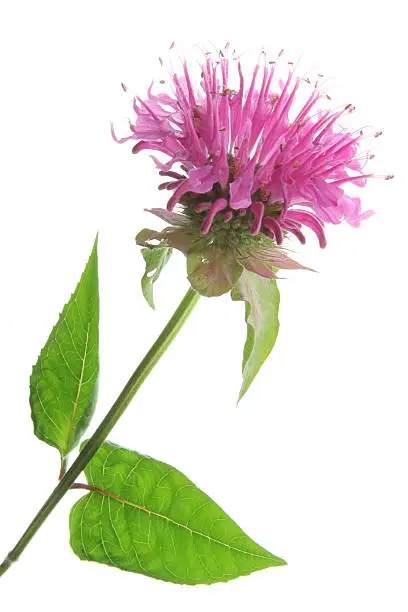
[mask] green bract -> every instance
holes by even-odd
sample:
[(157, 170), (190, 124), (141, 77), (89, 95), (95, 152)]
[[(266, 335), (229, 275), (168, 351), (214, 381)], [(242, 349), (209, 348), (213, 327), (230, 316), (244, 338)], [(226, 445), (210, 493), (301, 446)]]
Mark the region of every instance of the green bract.
[(153, 285), (160, 276), (161, 272), (171, 256), (172, 249), (167, 247), (151, 249), (147, 248), (142, 249), (142, 254), (146, 264), (146, 269), (141, 281), (142, 292), (149, 305), (154, 309), (155, 307), (153, 295)]
[[(148, 211), (170, 224), (161, 231), (145, 229), (136, 236), (137, 245), (145, 247), (142, 252), (146, 262), (146, 272), (142, 281), (144, 295), (162, 270), (168, 250), (174, 248), (186, 255), (188, 280), (195, 291), (206, 297), (218, 296), (230, 292), (232, 299), (246, 301), (245, 316), (247, 324), (247, 338), (244, 350), (243, 365), (243, 381), (239, 399), (243, 397), (274, 345), (278, 334), (279, 293), (276, 282), (278, 269), (308, 269), (290, 258), (283, 249), (277, 247), (275, 242), (264, 234), (251, 235), (247, 218), (236, 216), (227, 221), (220, 217), (215, 217), (209, 234), (202, 234), (203, 215), (195, 212), (198, 201), (196, 196), (184, 196), (180, 212), (171, 212), (161, 209), (152, 209)], [(146, 276), (150, 270), (152, 275), (149, 280)], [(149, 281), (148, 287), (143, 285)]]
[[(194, 212), (197, 201), (191, 196), (181, 202), (181, 212), (172, 212), (155, 208), (148, 211), (170, 224), (161, 231), (143, 229), (136, 237), (137, 244), (153, 251), (159, 249), (158, 260), (162, 257), (163, 249), (175, 248), (183, 253), (187, 259), (187, 274), (192, 287), (203, 296), (210, 297), (218, 296), (231, 291), (245, 269), (264, 278), (276, 278), (277, 269), (307, 269), (287, 255), (284, 250), (277, 247), (275, 242), (264, 234), (252, 235), (246, 218), (234, 217), (226, 222), (221, 218), (216, 217), (208, 234), (202, 234), (203, 214)], [(150, 271), (151, 262), (147, 260), (146, 274)], [(162, 264), (158, 273), (153, 277), (153, 283), (164, 264)], [(145, 248), (143, 254), (146, 260)], [(150, 261), (154, 255), (150, 255)]]
[(230, 291), (242, 273), (243, 268), (236, 260), (233, 253), (223, 251), (215, 246), (209, 246), (204, 249), (198, 246), (195, 248), (191, 248), (187, 255), (187, 269), (188, 279), (192, 287), (199, 293), (207, 297), (211, 297), (218, 296)]
[(239, 399), (243, 397), (264, 362), (273, 348), (278, 334), (279, 326), (278, 316), (280, 297), (276, 281), (272, 279), (267, 279), (245, 270), (231, 292), (232, 299), (245, 301), (245, 318), (247, 325), (247, 336), (244, 348), (242, 370), (243, 380), (240, 392)]

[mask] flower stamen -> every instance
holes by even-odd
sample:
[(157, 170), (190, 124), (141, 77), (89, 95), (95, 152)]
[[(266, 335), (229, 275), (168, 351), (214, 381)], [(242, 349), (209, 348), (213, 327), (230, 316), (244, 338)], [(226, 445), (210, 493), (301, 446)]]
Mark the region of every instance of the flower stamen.
[[(241, 61), (234, 54), (231, 60), (227, 49), (213, 58), (206, 53), (195, 82), (184, 61), (180, 73), (170, 72), (173, 88), (169, 93), (161, 91), (156, 94), (152, 85), (148, 90), (146, 99), (134, 98), (135, 123), (130, 122), (130, 135), (118, 139), (112, 128), (112, 134), (116, 142), (123, 143), (130, 139), (137, 140), (132, 151), (150, 150), (162, 153), (169, 159), (164, 164), (155, 159), (160, 175), (170, 179), (160, 184), (159, 189), (173, 192), (166, 206), (170, 213), (179, 202), (183, 206), (192, 223), (205, 235), (211, 232), (234, 232), (234, 241), (265, 235), (280, 245), (290, 232), (303, 244), (306, 240), (301, 228), (307, 227), (315, 233), (322, 249), (327, 245), (323, 227), (327, 223), (337, 224), (344, 221), (355, 227), (371, 215), (371, 211), (362, 212), (359, 198), (348, 195), (343, 189), (348, 185), (363, 186), (373, 174), (364, 172), (364, 168), (373, 156), (359, 151), (362, 141), (367, 137), (363, 129), (348, 131), (338, 121), (356, 110), (352, 103), (333, 109), (315, 107), (320, 101), (328, 105), (320, 84), (307, 77), (296, 77), (296, 68), (291, 61), (286, 67), (279, 63), (286, 73), (281, 81), (277, 74), (277, 62), (266, 62), (264, 54), (255, 66), (247, 90)], [(299, 108), (298, 100), (308, 83), (314, 88), (308, 91)], [(234, 70), (239, 84), (233, 83), (229, 73)], [(388, 174), (381, 178), (389, 181), (394, 175)]]

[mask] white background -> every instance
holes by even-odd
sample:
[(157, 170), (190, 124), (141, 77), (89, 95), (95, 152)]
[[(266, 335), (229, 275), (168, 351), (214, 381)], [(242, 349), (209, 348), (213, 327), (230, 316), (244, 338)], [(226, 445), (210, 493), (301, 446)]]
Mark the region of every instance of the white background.
[(131, 156), (129, 147), (115, 145), (110, 138), (109, 120), (119, 121), (130, 112), (119, 82), (123, 81), (141, 96), (158, 72), (157, 55), (164, 55), (173, 40), (184, 45), (231, 40), (236, 48), (257, 50), (263, 45), (275, 55), (281, 48), (335, 79), (336, 104), (356, 103), (355, 127), (370, 123), (385, 134), (370, 143), (377, 156), (371, 167), (382, 174), (396, 173), (395, 181), (372, 180), (361, 193), (365, 208), (374, 208), (377, 214), (358, 230), (347, 227), (329, 227), (327, 250), (320, 251), (312, 235), (306, 247), (297, 247), (298, 259), (318, 269), (320, 273), (294, 272), (281, 282), (281, 330), (275, 350), (241, 405), (235, 407), (245, 331), (242, 304), (232, 304), (228, 297), (201, 300), (183, 332), (155, 370), (109, 439), (176, 465), (208, 493), (256, 540), (290, 564), (212, 587), (180, 587), (95, 564), (79, 562), (68, 546), (68, 511), (78, 495), (72, 492), (62, 501), (15, 566), (0, 581), (0, 609), (83, 610), (173, 610), (188, 612), (259, 609), (280, 612), (406, 611), (408, 606), (407, 450), (406, 199), (406, 96), (403, 91), (406, 30), (399, 3), (302, 1), (282, 2), (184, 2), (4, 1), (0, 14), (1, 94), (0, 98), (1, 200), (0, 247), (1, 282), (0, 515), (0, 558), (12, 547), (53, 487), (58, 470), (57, 453), (33, 437), (28, 400), (28, 380), (31, 368), (61, 308), (77, 282), (98, 228), (100, 232), (101, 328), (101, 385), (95, 425), (99, 422), (187, 289), (183, 257), (175, 256), (156, 288), (157, 313), (150, 310), (140, 295), (139, 281), (144, 266), (133, 241), (137, 231), (156, 222), (142, 210), (146, 206), (165, 206), (164, 194), (156, 190), (158, 177), (148, 155)]

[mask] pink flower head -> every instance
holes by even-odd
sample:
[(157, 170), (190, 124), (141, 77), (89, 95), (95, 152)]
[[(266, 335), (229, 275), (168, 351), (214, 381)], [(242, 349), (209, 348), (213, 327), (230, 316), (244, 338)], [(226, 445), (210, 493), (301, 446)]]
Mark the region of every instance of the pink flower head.
[[(238, 217), (244, 217), (250, 235), (264, 234), (280, 245), (287, 233), (293, 234), (301, 243), (305, 243), (304, 226), (316, 233), (321, 248), (326, 246), (324, 223), (338, 224), (344, 220), (358, 228), (360, 221), (371, 215), (371, 211), (361, 212), (360, 200), (345, 193), (344, 188), (347, 184), (363, 186), (370, 174), (365, 174), (357, 154), (362, 132), (350, 133), (339, 125), (342, 117), (354, 110), (350, 104), (334, 111), (318, 108), (318, 103), (326, 96), (315, 86), (299, 106), (299, 98), (305, 79), (300, 79), (290, 66), (283, 81), (278, 78), (276, 62), (256, 64), (249, 86), (245, 84), (240, 59), (229, 59), (222, 54), (216, 60), (208, 56), (198, 68), (199, 86), (195, 86), (186, 63), (182, 66), (181, 74), (171, 73), (172, 87), (168, 93), (155, 93), (151, 85), (146, 99), (134, 98), (135, 123), (130, 123), (131, 134), (121, 139), (112, 136), (119, 142), (135, 140), (134, 153), (146, 149), (164, 154), (167, 161), (161, 162), (154, 158), (160, 174), (166, 179), (158, 188), (172, 193), (166, 208), (171, 212), (175, 205), (190, 195), (194, 200), (195, 212), (200, 215), (202, 235), (211, 232), (215, 218), (229, 223)], [(231, 83), (230, 72), (238, 84), (234, 89)]]

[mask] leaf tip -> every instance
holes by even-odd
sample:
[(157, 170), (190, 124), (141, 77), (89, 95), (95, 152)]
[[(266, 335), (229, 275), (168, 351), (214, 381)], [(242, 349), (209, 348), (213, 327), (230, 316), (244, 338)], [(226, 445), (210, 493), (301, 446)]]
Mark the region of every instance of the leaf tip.
[(275, 565), (278, 566), (286, 566), (289, 564), (285, 560), (279, 557), (275, 557)]
[(241, 390), (237, 398), (236, 403), (236, 407), (238, 407), (241, 401), (244, 396), (246, 391), (241, 389)]

